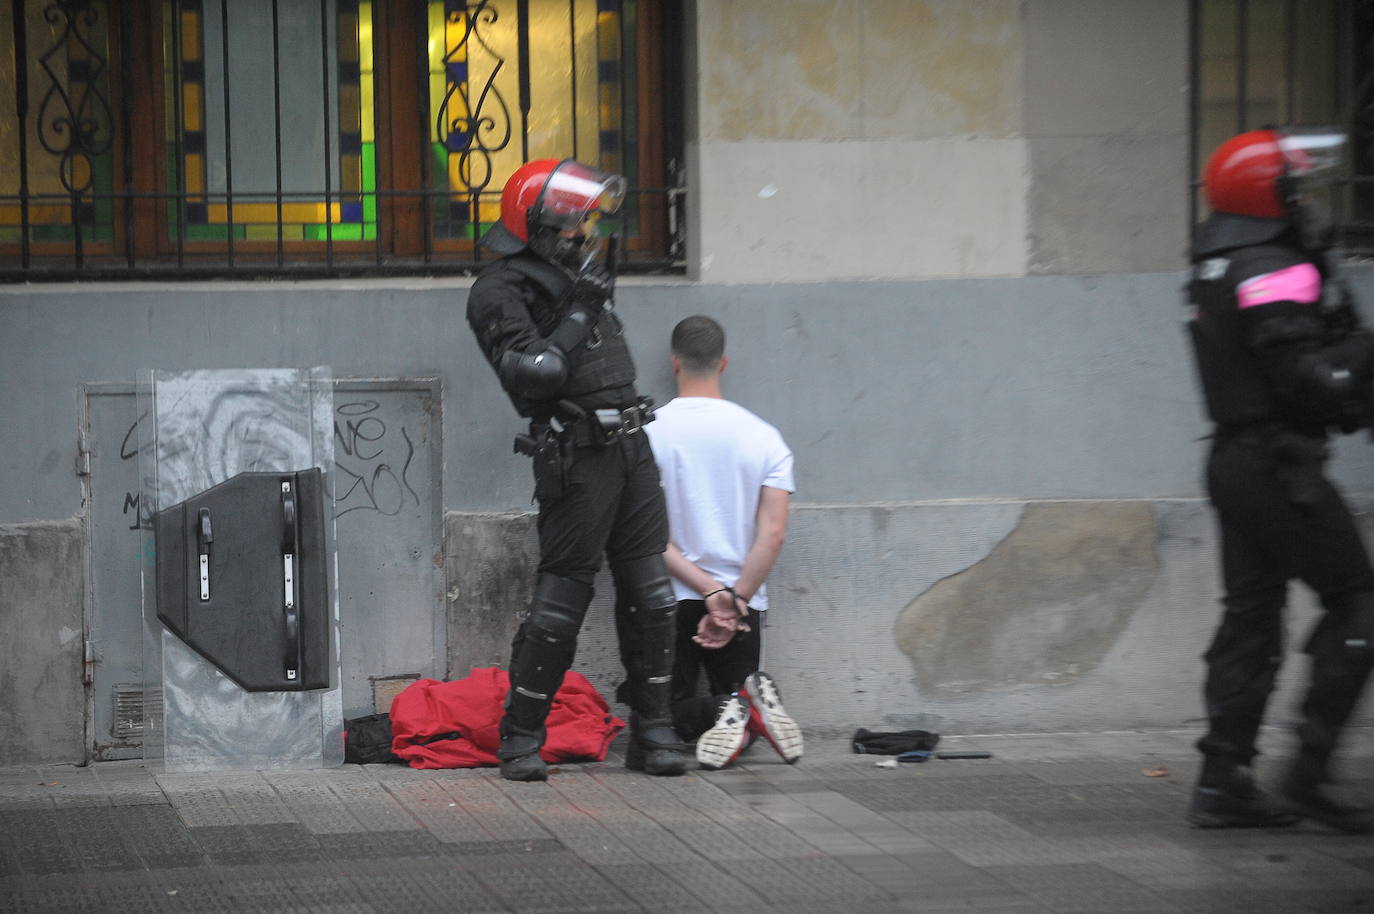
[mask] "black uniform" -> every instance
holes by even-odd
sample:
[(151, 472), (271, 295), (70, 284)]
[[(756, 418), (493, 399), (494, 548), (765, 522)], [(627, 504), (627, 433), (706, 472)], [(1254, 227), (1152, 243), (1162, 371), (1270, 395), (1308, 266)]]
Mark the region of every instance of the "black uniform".
[(1189, 325), (1209, 415), (1216, 427), (1206, 471), (1208, 493), (1219, 520), (1225, 593), (1223, 618), (1205, 658), (1207, 671), (1204, 693), (1209, 729), (1198, 745), (1210, 762), (1246, 766), (1256, 753), (1255, 741), (1283, 652), (1282, 611), (1289, 579), (1298, 578), (1317, 592), (1325, 612), (1304, 647), (1312, 658), (1312, 679), (1302, 707), (1300, 770), (1310, 783), (1326, 781), (1329, 757), (1368, 677), (1374, 633), (1374, 572), (1349, 509), (1323, 473), (1329, 431), (1351, 432), (1364, 423), (1369, 406), (1370, 369), (1374, 346), (1326, 268), (1325, 256), (1305, 251), (1286, 222), (1216, 213), (1200, 228), (1189, 295), (1197, 311)]
[[(528, 756), (543, 744), (543, 725), (552, 699), (574, 658), (577, 635), (593, 593), (592, 585), (604, 552), (633, 612), (628, 635), (637, 639), (643, 660), (632, 702), (632, 744), (673, 742), (655, 735), (654, 726), (667, 726), (675, 600), (662, 554), (669, 539), (666, 508), (652, 451), (640, 427), (653, 417), (648, 402), (636, 394), (634, 366), (617, 316), (608, 308), (587, 305), (572, 273), (529, 252), (506, 257), (484, 270), (469, 293), (467, 321), (519, 414), (531, 420), (528, 435), (517, 436), (517, 449), (533, 458), (540, 558), (535, 597), (514, 641), (510, 669), (512, 687), (502, 728), (502, 760)], [(539, 377), (548, 364), (561, 365), (567, 370)]]

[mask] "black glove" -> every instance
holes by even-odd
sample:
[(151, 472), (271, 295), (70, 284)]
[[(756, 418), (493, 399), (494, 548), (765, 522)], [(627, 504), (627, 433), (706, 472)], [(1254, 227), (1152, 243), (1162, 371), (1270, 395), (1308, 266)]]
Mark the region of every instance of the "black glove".
[(611, 296), (614, 286), (614, 277), (601, 264), (592, 264), (580, 273), (574, 283), (570, 296), (567, 315), (549, 337), (549, 342), (566, 354), (585, 339), (604, 310), (605, 303)]
[(583, 310), (595, 315), (603, 310), (605, 302), (613, 296), (615, 280), (611, 273), (600, 263), (592, 263), (580, 273), (574, 283), (571, 299), (572, 307), (577, 310)]

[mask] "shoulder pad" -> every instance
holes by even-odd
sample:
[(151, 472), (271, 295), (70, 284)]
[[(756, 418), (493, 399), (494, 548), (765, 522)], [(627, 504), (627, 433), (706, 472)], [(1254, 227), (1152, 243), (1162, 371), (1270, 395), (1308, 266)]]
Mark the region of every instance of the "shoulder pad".
[(1262, 244), (1278, 239), (1289, 227), (1285, 220), (1267, 219), (1223, 213), (1214, 213), (1198, 227), (1191, 252), (1192, 261), (1196, 262), (1239, 248)]
[(568, 291), (573, 281), (564, 270), (538, 257), (526, 253), (505, 258), (503, 262), (506, 268), (517, 273), (540, 286), (546, 293), (556, 299), (561, 299)]

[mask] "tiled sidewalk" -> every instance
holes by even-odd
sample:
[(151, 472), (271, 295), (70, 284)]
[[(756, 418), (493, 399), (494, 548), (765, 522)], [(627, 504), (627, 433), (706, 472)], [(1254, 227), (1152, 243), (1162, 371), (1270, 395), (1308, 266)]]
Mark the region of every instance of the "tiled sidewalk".
[[(877, 757), (850, 754), (847, 740), (810, 738), (803, 761), (787, 767), (765, 746), (756, 746), (732, 769), (661, 780), (625, 771), (617, 755), (604, 764), (562, 766), (546, 784), (510, 784), (487, 770), (420, 772), (397, 766), (347, 766), (336, 770), (154, 776), (136, 763), (0, 770), (0, 912), (308, 911), (595, 911), (1018, 911), (1374, 912), (1374, 837), (1339, 835), (1311, 825), (1267, 831), (1189, 829), (1182, 820), (1196, 767), (1191, 732), (945, 738), (940, 749), (987, 748), (994, 758), (876, 767)], [(1350, 785), (1374, 801), (1374, 732), (1357, 731), (1344, 757)], [(1282, 763), (1271, 757), (1263, 774), (1273, 776)]]

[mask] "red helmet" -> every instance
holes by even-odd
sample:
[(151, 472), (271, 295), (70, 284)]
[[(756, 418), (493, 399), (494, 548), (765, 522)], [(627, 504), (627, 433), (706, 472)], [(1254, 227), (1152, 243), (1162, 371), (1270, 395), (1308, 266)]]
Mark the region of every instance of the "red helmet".
[(500, 222), (489, 230), (483, 241), (500, 253), (515, 253), (526, 246), (540, 229), (547, 229), (556, 234), (574, 228), (592, 213), (610, 214), (618, 209), (625, 193), (625, 180), (574, 160), (541, 159), (524, 164), (513, 173), (503, 188)]
[(1214, 211), (1263, 218), (1282, 219), (1288, 217), (1288, 205), (1305, 191), (1304, 185), (1333, 177), (1341, 158), (1345, 136), (1333, 130), (1295, 132), (1286, 130), (1262, 129), (1240, 134), (1223, 143), (1209, 158), (1204, 173), (1204, 188), (1209, 205)]

